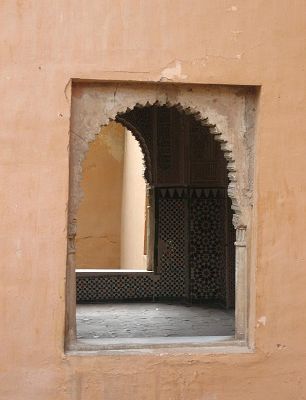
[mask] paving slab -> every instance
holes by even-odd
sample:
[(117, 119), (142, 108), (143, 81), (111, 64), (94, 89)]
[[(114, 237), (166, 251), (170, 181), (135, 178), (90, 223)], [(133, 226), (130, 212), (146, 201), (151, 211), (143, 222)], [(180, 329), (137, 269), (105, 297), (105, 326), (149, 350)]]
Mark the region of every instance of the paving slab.
[(122, 338), (170, 337), (199, 336), (230, 336), (234, 335), (234, 311), (215, 308), (202, 305), (194, 305), (155, 303), (113, 303), (111, 304), (87, 304), (77, 305), (77, 337), (81, 339)]

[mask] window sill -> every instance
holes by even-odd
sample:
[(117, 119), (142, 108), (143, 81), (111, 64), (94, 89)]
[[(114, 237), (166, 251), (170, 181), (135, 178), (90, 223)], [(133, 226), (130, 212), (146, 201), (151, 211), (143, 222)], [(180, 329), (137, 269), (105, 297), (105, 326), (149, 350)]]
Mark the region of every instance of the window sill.
[(121, 354), (154, 354), (158, 355), (173, 354), (216, 354), (239, 353), (253, 353), (253, 350), (248, 347), (246, 341), (238, 340), (231, 336), (204, 336), (202, 337), (173, 337), (137, 338), (120, 338), (98, 339), (78, 339), (75, 344), (71, 344), (67, 349), (66, 354), (76, 356)]

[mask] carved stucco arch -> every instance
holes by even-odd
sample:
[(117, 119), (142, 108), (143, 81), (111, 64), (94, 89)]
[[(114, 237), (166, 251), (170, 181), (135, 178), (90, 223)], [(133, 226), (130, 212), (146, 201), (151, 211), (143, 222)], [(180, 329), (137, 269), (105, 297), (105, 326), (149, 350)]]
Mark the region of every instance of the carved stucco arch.
[[(246, 219), (244, 215), (244, 208), (242, 198), (244, 195), (238, 192), (242, 185), (239, 185), (239, 172), (235, 158), (234, 145), (223, 131), (218, 128), (217, 124), (213, 123), (210, 118), (194, 108), (189, 107), (185, 107), (180, 103), (163, 102), (159, 99), (151, 103), (147, 101), (145, 104), (138, 103), (133, 106), (122, 109), (122, 105), (118, 104), (108, 111), (108, 116), (102, 115), (90, 124), (85, 120), (84, 128), (83, 132), (81, 126), (72, 126), (71, 132), (71, 142), (79, 141), (78, 146), (73, 146), (71, 167), (73, 171), (73, 187), (70, 186), (70, 217), (75, 217), (72, 210), (77, 210), (82, 196), (82, 190), (80, 184), (82, 177), (82, 163), (88, 150), (90, 144), (100, 132), (102, 127), (108, 125), (111, 121), (115, 121), (117, 116), (131, 110), (135, 107), (141, 108), (154, 105), (172, 107), (191, 115), (204, 126), (208, 128), (209, 133), (213, 135), (215, 140), (219, 142), (225, 158), (229, 177), (228, 194), (232, 201), (232, 208), (234, 211), (233, 221), (235, 228), (246, 226)], [(119, 122), (129, 129), (140, 144), (141, 149), (144, 157), (144, 164), (150, 165), (149, 153), (139, 131), (134, 127), (128, 125), (119, 119)], [(70, 218), (69, 223), (74, 223)], [(89, 127), (92, 126), (92, 131)]]
[(132, 124), (130, 122), (123, 118), (119, 115), (118, 114), (115, 120), (115, 121), (119, 123), (129, 131), (134, 137), (137, 141), (141, 150), (144, 170), (144, 176), (146, 183), (148, 183), (152, 181), (152, 162), (149, 150), (141, 132)]
[[(172, 107), (191, 115), (210, 131), (215, 140), (219, 142), (227, 163), (229, 181), (228, 194), (231, 199), (234, 212), (233, 223), (236, 230), (236, 277), (242, 282), (239, 290), (236, 294), (236, 337), (245, 338), (247, 324), (246, 315), (246, 305), (241, 303), (241, 299), (245, 294), (247, 285), (246, 262), (246, 233), (251, 217), (253, 175), (253, 155), (255, 103), (255, 96), (246, 90), (222, 86), (175, 85), (155, 84), (107, 83), (103, 84), (75, 84), (72, 96), (72, 107), (70, 137), (70, 159), (68, 229), (68, 255), (67, 260), (68, 270), (74, 281), (75, 255), (75, 239), (77, 227), (77, 212), (82, 196), (82, 192), (80, 184), (82, 176), (82, 163), (88, 150), (89, 145), (101, 131), (101, 127), (116, 119), (118, 115), (129, 111), (136, 107), (145, 107), (154, 105)], [(142, 150), (145, 155), (145, 151), (142, 145)], [(71, 321), (68, 326), (73, 326)]]
[(152, 163), (150, 153), (140, 131), (132, 124), (123, 117), (122, 116), (136, 108), (141, 109), (147, 107), (155, 106), (159, 107), (164, 106), (168, 108), (174, 108), (178, 111), (186, 115), (190, 115), (203, 126), (207, 127), (209, 133), (213, 135), (215, 140), (220, 143), (220, 147), (225, 157), (229, 180), (228, 190), (228, 194), (232, 201), (232, 206), (234, 213), (233, 222), (236, 228), (238, 226), (240, 221), (238, 217), (241, 213), (239, 203), (236, 197), (235, 187), (236, 177), (236, 170), (235, 161), (232, 148), (217, 127), (209, 122), (207, 117), (204, 118), (199, 111), (189, 108), (185, 109), (180, 103), (174, 104), (168, 101), (164, 104), (158, 99), (154, 104), (146, 103), (145, 105), (137, 103), (132, 109), (128, 108), (122, 112), (116, 114), (115, 120), (121, 124), (131, 132), (138, 142), (142, 151), (144, 168), (147, 172), (149, 177), (152, 178), (152, 171), (151, 173)]

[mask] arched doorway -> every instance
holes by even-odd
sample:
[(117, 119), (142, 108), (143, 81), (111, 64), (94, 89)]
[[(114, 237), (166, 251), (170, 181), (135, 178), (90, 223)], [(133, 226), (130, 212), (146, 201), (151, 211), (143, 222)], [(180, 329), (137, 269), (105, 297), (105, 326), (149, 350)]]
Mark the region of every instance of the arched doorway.
[(219, 143), (215, 141), (208, 128), (202, 125), (195, 117), (175, 107), (154, 105), (145, 107), (137, 107), (127, 112), (117, 115), (116, 120), (132, 130), (142, 145), (145, 164), (145, 175), (150, 188), (150, 204), (154, 209), (151, 230), (151, 270), (160, 275), (159, 284), (154, 293), (154, 299), (184, 299), (190, 302), (214, 301), (227, 307), (233, 307), (235, 300), (234, 230), (232, 220), (231, 202), (227, 193), (228, 179), (225, 159)]

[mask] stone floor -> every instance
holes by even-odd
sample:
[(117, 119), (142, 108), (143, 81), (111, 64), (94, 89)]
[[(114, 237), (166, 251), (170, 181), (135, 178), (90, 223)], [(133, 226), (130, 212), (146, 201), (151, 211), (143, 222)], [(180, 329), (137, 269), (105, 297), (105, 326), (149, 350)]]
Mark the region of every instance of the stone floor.
[(88, 304), (77, 305), (77, 332), (78, 338), (86, 339), (111, 338), (131, 338), (164, 337), (207, 336), (230, 336), (234, 334), (234, 312), (217, 308), (213, 308), (202, 305), (195, 305), (189, 306), (181, 304), (149, 303), (119, 303), (114, 304)]

